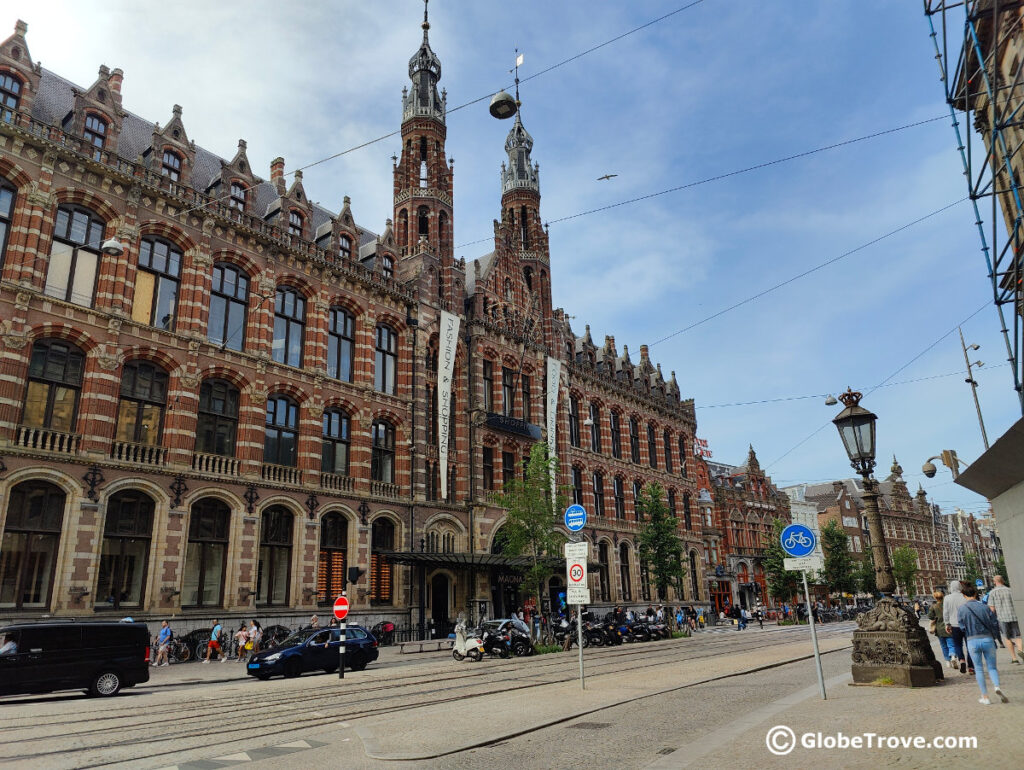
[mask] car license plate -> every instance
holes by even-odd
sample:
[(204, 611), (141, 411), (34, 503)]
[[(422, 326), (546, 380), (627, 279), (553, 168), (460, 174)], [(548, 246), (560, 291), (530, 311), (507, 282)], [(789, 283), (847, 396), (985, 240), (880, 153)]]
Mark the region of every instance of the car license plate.
[(251, 663), (246, 667), (249, 669), (258, 669), (260, 668), (260, 664), (258, 663)]

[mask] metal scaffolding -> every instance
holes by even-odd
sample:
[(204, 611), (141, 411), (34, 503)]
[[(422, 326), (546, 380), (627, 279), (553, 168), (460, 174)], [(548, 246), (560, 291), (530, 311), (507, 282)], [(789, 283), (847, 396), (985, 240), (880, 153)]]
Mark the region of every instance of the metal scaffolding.
[[(1013, 375), (1013, 383), (1024, 415), (1024, 310), (1022, 276), (1024, 249), (1024, 193), (1020, 184), (1024, 173), (1024, 0), (922, 0), (932, 38), (971, 201), (974, 208), (976, 224)], [(966, 117), (967, 130), (961, 130), (961, 113)]]

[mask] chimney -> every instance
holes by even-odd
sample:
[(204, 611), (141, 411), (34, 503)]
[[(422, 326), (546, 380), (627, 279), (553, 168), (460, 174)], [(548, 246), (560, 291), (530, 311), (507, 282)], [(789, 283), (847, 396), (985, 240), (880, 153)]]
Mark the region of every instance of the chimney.
[(182, 112), (182, 108), (179, 104), (174, 104), (172, 110), (173, 116), (180, 119)]
[(109, 78), (110, 74), (109, 68), (105, 65), (101, 64), (98, 71), (98, 77), (105, 79)]
[(649, 361), (649, 350), (648, 345), (642, 344), (640, 348), (641, 361)]
[(279, 156), (271, 162), (271, 177), (270, 181), (275, 185), (280, 195), (284, 195), (285, 191), (284, 182), (284, 174), (285, 162), (284, 158)]
[(247, 144), (246, 140), (242, 139), (238, 139), (238, 149), (240, 150), (244, 150), (247, 148)]
[(123, 71), (119, 68), (115, 68), (110, 74), (108, 81), (111, 92), (120, 96), (123, 80)]
[(16, 21), (15, 34), (23, 37), (27, 32), (27, 23), (20, 19)]

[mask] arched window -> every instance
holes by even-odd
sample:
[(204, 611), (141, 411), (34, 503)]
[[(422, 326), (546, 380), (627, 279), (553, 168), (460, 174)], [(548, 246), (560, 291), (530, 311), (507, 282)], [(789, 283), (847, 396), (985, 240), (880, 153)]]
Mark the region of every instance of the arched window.
[(161, 174), (176, 182), (180, 180), (181, 169), (182, 165), (182, 157), (177, 153), (170, 150), (164, 150), (162, 158)]
[(599, 471), (595, 471), (592, 476), (592, 484), (594, 499), (594, 511), (596, 516), (604, 516), (604, 501), (603, 474)]
[(622, 542), (619, 546), (619, 555), (620, 577), (622, 596), (622, 600), (626, 602), (632, 601), (631, 584), (630, 559), (630, 548), (627, 542)]
[(376, 329), (375, 368), (375, 390), (389, 394), (394, 395), (396, 390), (397, 350), (398, 342), (398, 334), (386, 325), (378, 325)]
[(382, 255), (380, 264), (383, 277), (387, 279), (392, 279), (394, 276), (394, 263), (392, 258), (388, 255)]
[(372, 604), (391, 604), (393, 600), (392, 564), (382, 555), (395, 549), (395, 525), (387, 518), (378, 518), (372, 523), (371, 544), (370, 585), (370, 599)]
[(94, 148), (92, 151), (92, 156), (94, 160), (99, 161), (102, 156), (102, 149), (105, 144), (108, 126), (106, 121), (98, 116), (93, 114), (88, 114), (85, 119), (83, 136), (87, 144)]
[(665, 430), (663, 433), (663, 438), (665, 462), (665, 468), (668, 473), (673, 473), (673, 462), (672, 449), (671, 434), (669, 430)]
[(288, 217), (288, 234), (294, 236), (301, 238), (303, 234), (304, 218), (302, 214), (295, 210), (290, 210)]
[(208, 326), (208, 339), (214, 344), (239, 351), (243, 350), (244, 344), (249, 288), (249, 278), (241, 269), (230, 263), (218, 262), (213, 267)]
[(647, 439), (649, 459), (649, 464), (651, 468), (657, 469), (658, 465), (657, 460), (656, 434), (654, 425), (649, 423), (647, 427)]
[(0, 72), (0, 120), (9, 123), (13, 121), (13, 113), (19, 108), (20, 96), (22, 85), (21, 81), (10, 74), (5, 72)]
[(53, 484), (40, 481), (27, 481), (13, 487), (10, 491), (0, 554), (0, 609), (49, 609), (66, 499), (65, 493)]
[(86, 356), (75, 346), (59, 340), (41, 340), (34, 343), (29, 366), (29, 375), (22, 422), (26, 426), (49, 429), (64, 432), (73, 432), (76, 424), (77, 405), (81, 388)]
[(8, 238), (11, 228), (11, 224), (16, 194), (14, 188), (1, 179), (0, 181), (0, 269), (3, 266), (8, 242)]
[(599, 576), (599, 585), (600, 599), (603, 603), (610, 601), (609, 559), (609, 550), (607, 542), (601, 542), (598, 547), (598, 558), (599, 566), (598, 570)]
[(617, 459), (622, 459), (621, 424), (621, 418), (619, 413), (615, 411), (609, 412), (610, 424), (612, 456)]
[(613, 491), (615, 511), (615, 518), (625, 520), (625, 509), (624, 486), (623, 480), (619, 475), (613, 478)]
[(85, 306), (92, 306), (95, 289), (97, 270), (105, 227), (105, 223), (90, 210), (77, 206), (63, 205), (58, 207), (44, 293), (48, 296)]
[(688, 531), (692, 530), (692, 509), (691, 496), (689, 492), (685, 492), (683, 499), (683, 512), (685, 529)]
[(235, 452), (240, 397), (239, 390), (229, 382), (219, 379), (207, 379), (201, 384), (196, 435), (196, 451), (204, 453), (233, 457)]
[(145, 237), (141, 240), (132, 311), (132, 318), (137, 322), (169, 330), (174, 328), (182, 258), (182, 252), (176, 245), (164, 239), (155, 237)]
[(371, 480), (394, 484), (395, 472), (395, 428), (385, 420), (377, 420), (372, 423), (371, 434), (372, 441)]
[(326, 605), (331, 604), (342, 593), (346, 585), (346, 568), (348, 533), (348, 521), (341, 513), (332, 512), (324, 515), (321, 520), (321, 531), (317, 578), (317, 604)]
[(245, 211), (247, 195), (247, 189), (241, 182), (232, 182), (230, 186), (230, 191), (229, 206), (242, 212)]
[(344, 260), (350, 260), (352, 256), (352, 240), (346, 235), (342, 234), (339, 238), (339, 257)]
[(145, 584), (155, 502), (146, 494), (136, 490), (128, 490), (114, 494), (108, 501), (104, 530), (103, 546), (99, 565), (97, 587), (95, 595), (98, 607), (104, 605), (117, 609), (127, 607), (141, 607)]
[(639, 421), (636, 418), (631, 416), (629, 425), (630, 437), (631, 461), (636, 464), (641, 463), (640, 452)]
[(353, 378), (354, 356), (354, 317), (346, 309), (339, 307), (332, 307), (329, 312), (329, 330), (327, 358), (327, 368), (328, 376), (346, 382), (351, 382)]
[(288, 286), (279, 286), (276, 291), (275, 304), (274, 333), (272, 347), (272, 357), (274, 361), (296, 367), (302, 366), (302, 361), (305, 321), (305, 300), (296, 289)]
[(571, 446), (576, 447), (580, 446), (579, 398), (574, 395), (570, 395), (568, 406), (569, 440)]
[(215, 498), (203, 498), (194, 503), (191, 508), (182, 594), (182, 605), (197, 607), (222, 607), (230, 528), (231, 511), (227, 504)]
[(596, 453), (601, 453), (600, 416), (600, 407), (596, 404), (592, 402), (589, 406), (589, 419), (591, 423), (590, 428), (590, 450)]
[(167, 396), (168, 376), (162, 369), (145, 361), (131, 361), (124, 365), (122, 374), (116, 436), (116, 441), (156, 446), (160, 444), (163, 417)]
[(278, 395), (268, 398), (265, 428), (264, 463), (295, 467), (296, 462), (298, 433), (298, 405), (286, 395)]
[(326, 409), (323, 414), (322, 457), (322, 472), (344, 475), (349, 475), (350, 422), (349, 415), (342, 409)]
[(259, 559), (257, 569), (257, 592), (256, 601), (258, 605), (273, 606), (286, 605), (288, 601), (290, 578), (290, 567), (292, 546), (293, 514), (281, 506), (272, 506), (263, 512), (261, 519)]
[(429, 237), (429, 209), (425, 206), (419, 207), (417, 212), (418, 232), (419, 237), (424, 238)]

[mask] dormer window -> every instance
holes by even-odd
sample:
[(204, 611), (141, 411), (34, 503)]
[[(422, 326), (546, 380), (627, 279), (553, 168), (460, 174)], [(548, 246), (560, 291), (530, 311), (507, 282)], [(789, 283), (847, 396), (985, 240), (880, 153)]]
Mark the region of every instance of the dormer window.
[(6, 122), (12, 122), (13, 118), (13, 112), (18, 109), (20, 100), (21, 82), (7, 73), (0, 73), (0, 119)]
[(293, 210), (289, 212), (289, 219), (288, 230), (289, 234), (299, 237), (302, 237), (304, 220), (302, 214), (297, 211)]
[(246, 199), (246, 189), (240, 182), (232, 182), (230, 190), (229, 206), (243, 212), (245, 211)]
[(86, 115), (83, 136), (86, 142), (94, 148), (92, 155), (93, 159), (98, 161), (101, 157), (101, 151), (104, 146), (107, 133), (107, 123), (101, 118), (95, 115)]
[(384, 255), (381, 260), (381, 271), (384, 277), (390, 279), (394, 277), (394, 266), (393, 259), (389, 256)]
[(351, 259), (352, 251), (352, 241), (347, 235), (341, 235), (339, 239), (339, 254), (340, 258), (347, 260)]
[(182, 159), (177, 153), (168, 150), (163, 152), (161, 171), (162, 175), (168, 177), (171, 181), (178, 182), (180, 178)]

